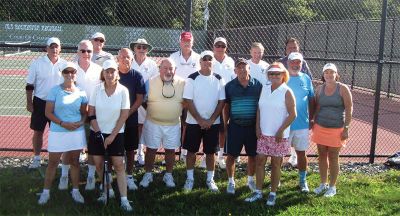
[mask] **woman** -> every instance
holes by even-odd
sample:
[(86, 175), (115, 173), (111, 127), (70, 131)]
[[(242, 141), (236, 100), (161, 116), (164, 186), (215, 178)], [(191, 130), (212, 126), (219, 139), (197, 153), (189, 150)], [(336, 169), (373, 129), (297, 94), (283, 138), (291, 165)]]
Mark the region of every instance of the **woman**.
[[(128, 89), (118, 82), (118, 66), (114, 60), (108, 60), (103, 63), (103, 70), (100, 77), (103, 82), (96, 87), (90, 98), (89, 105), (89, 118), (91, 125), (91, 129), (89, 138), (88, 153), (93, 156), (98, 176), (103, 176), (104, 153), (107, 151), (116, 172), (118, 186), (121, 197), (121, 208), (126, 211), (132, 211), (132, 209), (127, 198), (127, 185), (124, 167), (124, 126), (125, 122), (128, 117), (130, 108), (129, 95)], [(106, 202), (106, 196), (103, 192), (97, 201)], [(114, 192), (111, 187), (111, 185), (108, 185), (110, 194), (110, 197), (115, 197)], [(99, 141), (94, 137), (99, 137), (99, 135), (104, 137), (104, 142)]]
[(268, 156), (270, 156), (272, 169), (271, 176), (271, 191), (269, 194), (266, 205), (271, 206), (275, 205), (276, 197), (276, 193), (280, 179), (281, 173), (281, 165), (284, 156), (290, 153), (290, 145), (288, 141), (289, 133), (289, 126), (296, 117), (296, 112), (294, 95), (290, 88), (286, 85), (289, 79), (289, 74), (282, 63), (274, 62), (267, 70), (268, 80), (272, 83), (269, 85), (264, 85), (261, 94), (259, 101), (259, 106), (257, 111), (256, 134), (258, 139), (257, 144), (256, 169), (256, 189), (250, 198), (248, 198), (244, 201), (253, 202), (262, 198), (262, 187), (264, 182), (266, 161)]
[[(316, 99), (317, 107), (311, 140), (316, 143), (317, 143), (319, 156), (319, 168), (321, 185), (313, 191), (317, 194), (321, 194), (325, 192), (324, 197), (333, 197), (336, 193), (336, 183), (339, 171), (339, 153), (348, 138), (348, 131), (352, 116), (353, 105), (351, 92), (347, 86), (339, 82), (339, 75), (337, 71), (337, 67), (332, 63), (328, 63), (323, 68), (323, 74), (322, 81), (325, 83), (316, 89)], [(330, 173), (329, 188), (328, 185), (328, 168)]]
[(46, 204), (50, 197), (49, 191), (55, 175), (60, 158), (63, 152), (67, 152), (70, 156), (68, 161), (71, 167), (71, 179), (73, 187), (71, 194), (75, 202), (80, 203), (84, 203), (84, 199), (79, 191), (79, 156), (82, 149), (86, 146), (85, 133), (83, 125), (86, 118), (87, 99), (85, 91), (84, 91), (75, 86), (77, 67), (74, 63), (69, 62), (62, 66), (62, 75), (64, 79), (63, 83), (52, 88), (47, 97), (45, 112), (46, 117), (51, 121), (48, 139), (48, 144), (49, 160), (45, 178), (44, 187), (43, 191), (40, 196), (38, 203), (42, 205)]

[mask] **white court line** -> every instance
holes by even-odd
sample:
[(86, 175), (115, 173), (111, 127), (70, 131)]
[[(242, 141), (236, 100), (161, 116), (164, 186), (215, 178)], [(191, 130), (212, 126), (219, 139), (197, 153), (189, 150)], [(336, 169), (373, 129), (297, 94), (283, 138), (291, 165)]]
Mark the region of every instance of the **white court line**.
[(28, 115), (0, 115), (0, 117), (31, 117)]
[(25, 91), (25, 89), (0, 89), (0, 91)]
[(26, 79), (25, 77), (27, 76), (19, 75), (0, 75), (0, 79), (7, 79), (5, 80), (10, 79), (24, 80)]
[(0, 106), (0, 109), (24, 109), (27, 107), (10, 107), (4, 106)]

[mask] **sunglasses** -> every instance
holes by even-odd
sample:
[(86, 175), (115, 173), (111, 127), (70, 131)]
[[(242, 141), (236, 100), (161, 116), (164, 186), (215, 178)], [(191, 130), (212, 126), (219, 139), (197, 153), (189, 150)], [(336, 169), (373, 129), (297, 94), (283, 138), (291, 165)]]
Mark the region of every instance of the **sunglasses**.
[(216, 44), (218, 45), (214, 45), (215, 48), (226, 48), (226, 45), (222, 45)]
[(136, 49), (141, 49), (145, 50), (149, 47), (146, 45), (138, 45), (137, 44)]
[(212, 61), (213, 58), (210, 56), (205, 56), (201, 59), (204, 61)]
[(282, 74), (280, 72), (272, 73), (272, 72), (267, 74), (270, 76), (279, 76)]
[(78, 51), (82, 52), (80, 53), (91, 53), (94, 51), (90, 50), (86, 50), (82, 49)]
[(61, 72), (64, 74), (75, 74), (78, 72), (75, 70), (65, 70)]
[(106, 41), (103, 39), (99, 38), (95, 38), (94, 41), (104, 43)]

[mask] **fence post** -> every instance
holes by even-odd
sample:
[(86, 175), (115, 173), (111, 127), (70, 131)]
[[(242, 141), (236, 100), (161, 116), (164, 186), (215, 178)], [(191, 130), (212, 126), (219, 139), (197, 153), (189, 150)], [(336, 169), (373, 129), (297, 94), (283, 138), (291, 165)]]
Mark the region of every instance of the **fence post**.
[(387, 0), (383, 0), (382, 6), (381, 23), (380, 39), (379, 50), (378, 65), (377, 74), (377, 78), (375, 94), (375, 101), (374, 110), (373, 125), (371, 141), (370, 156), (369, 161), (370, 163), (374, 163), (375, 155), (376, 143), (377, 135), (378, 117), (379, 113), (380, 97), (381, 86), (382, 76), (382, 71), (384, 63), (384, 55), (385, 33), (385, 29), (387, 14)]
[[(392, 61), (393, 57), (394, 47), (395, 40), (394, 42), (395, 34), (396, 34), (395, 29), (396, 19), (392, 19), (392, 27), (391, 42), (390, 59), (388, 60)], [(389, 67), (389, 72), (388, 83), (387, 96), (389, 99), (390, 95), (391, 88), (392, 70), (392, 64), (390, 64)]]
[(187, 0), (186, 3), (186, 15), (184, 29), (186, 31), (190, 31), (191, 29), (192, 12), (192, 0)]
[[(353, 60), (354, 60), (357, 58), (357, 52), (358, 40), (359, 26), (359, 22), (360, 21), (356, 20), (356, 25), (355, 38), (354, 49), (353, 56)], [(354, 61), (353, 64), (352, 76), (351, 83), (351, 87), (352, 91), (354, 89), (355, 79), (355, 72), (356, 62)]]

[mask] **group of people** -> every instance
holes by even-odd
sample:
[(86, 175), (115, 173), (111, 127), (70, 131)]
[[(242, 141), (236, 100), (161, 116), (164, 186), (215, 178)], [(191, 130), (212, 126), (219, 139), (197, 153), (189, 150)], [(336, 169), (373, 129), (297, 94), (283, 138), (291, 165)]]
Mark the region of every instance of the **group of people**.
[[(280, 179), (283, 157), (291, 153), (291, 146), (295, 150), (299, 172), (299, 187), (301, 192), (309, 192), (307, 181), (307, 161), (306, 152), (310, 143), (309, 133), (312, 129), (311, 139), (318, 147), (321, 185), (313, 191), (328, 197), (336, 195), (336, 183), (339, 170), (339, 152), (346, 142), (352, 114), (352, 98), (348, 87), (339, 82), (338, 68), (332, 63), (325, 64), (321, 74), (323, 83), (314, 91), (311, 72), (299, 49), (299, 41), (292, 37), (286, 41), (286, 56), (270, 64), (262, 60), (264, 49), (262, 43), (254, 42), (250, 49), (251, 59), (239, 58), (235, 61), (227, 55), (228, 41), (220, 36), (214, 40), (212, 51), (206, 50), (198, 54), (192, 49), (194, 41), (191, 31), (180, 34), (180, 50), (161, 60), (159, 66), (147, 56), (152, 47), (145, 39), (138, 39), (119, 51), (116, 59), (110, 54), (104, 51), (105, 35), (97, 32), (88, 40), (83, 40), (78, 44), (77, 55), (74, 62), (68, 62), (60, 58), (61, 44), (59, 38), (49, 38), (46, 43), (47, 55), (40, 57), (31, 64), (26, 84), (27, 110), (32, 113), (30, 126), (34, 133), (32, 141), (35, 155), (30, 168), (40, 167), (40, 156), (46, 124), (50, 122), (48, 145), (49, 158), (43, 190), (38, 201), (42, 205), (47, 203), (50, 198), (50, 190), (60, 158), (63, 162), (59, 189), (68, 189), (68, 173), (71, 168), (72, 198), (76, 203), (85, 203), (79, 191), (79, 154), (84, 149), (88, 149), (88, 174), (86, 190), (95, 190), (95, 171), (99, 177), (103, 176), (104, 154), (109, 154), (115, 173), (121, 201), (121, 208), (126, 211), (134, 210), (127, 198), (127, 189), (134, 190), (138, 189), (132, 174), (134, 166), (135, 151), (137, 151), (139, 163), (144, 164), (145, 173), (138, 186), (148, 187), (153, 180), (153, 167), (157, 150), (164, 147), (166, 168), (163, 180), (167, 187), (175, 187), (173, 172), (176, 151), (181, 148), (181, 157), (185, 160), (187, 177), (183, 187), (185, 191), (192, 191), (195, 182), (194, 171), (198, 152), (202, 147), (204, 167), (207, 171), (206, 185), (213, 193), (219, 190), (214, 180), (215, 165), (226, 168), (228, 179), (226, 193), (235, 194), (235, 164), (244, 146), (247, 157), (247, 185), (253, 193), (245, 201), (252, 202), (262, 199), (267, 157), (271, 157), (271, 188), (266, 204), (275, 205)], [(104, 185), (100, 178), (100, 187), (108, 188), (110, 197), (116, 197), (111, 185)], [(103, 191), (98, 201), (105, 202), (106, 195)], [(328, 185), (328, 170), (330, 176)]]

